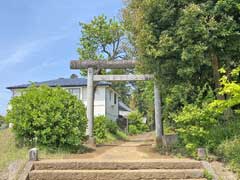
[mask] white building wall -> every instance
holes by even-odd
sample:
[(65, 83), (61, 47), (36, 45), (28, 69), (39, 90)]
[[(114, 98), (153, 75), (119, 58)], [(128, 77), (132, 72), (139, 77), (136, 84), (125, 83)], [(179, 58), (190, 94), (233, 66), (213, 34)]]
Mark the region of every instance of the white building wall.
[(10, 91), (12, 91), (12, 97), (19, 96), (21, 96), (22, 95), (22, 91), (21, 93), (22, 89), (14, 89)]
[[(106, 116), (105, 111), (105, 91), (106, 87), (97, 87), (96, 91), (95, 91), (94, 108), (94, 116), (97, 116), (102, 115)], [(83, 97), (82, 95), (82, 100), (86, 107), (87, 105), (87, 87), (82, 87)]]
[[(116, 120), (118, 117), (118, 96), (111, 88), (104, 86), (98, 86), (95, 92), (94, 109), (94, 116), (104, 115), (113, 120)], [(72, 94), (77, 96), (79, 98), (78, 99), (82, 100), (86, 107), (87, 103), (87, 87), (85, 86), (81, 86), (83, 87), (63, 87)], [(13, 98), (15, 96), (20, 96), (21, 94), (21, 89), (14, 89), (16, 90), (12, 90), (13, 94)], [(114, 96), (116, 96), (116, 100), (114, 102)]]
[[(106, 88), (106, 97), (105, 95), (106, 101), (105, 99), (106, 103), (106, 116), (113, 120), (117, 120), (119, 112), (118, 107), (118, 96), (116, 92), (115, 92), (110, 88)], [(115, 99), (114, 97), (115, 95)]]
[[(94, 116), (104, 115), (105, 117), (105, 91), (106, 87), (102, 86), (104, 87), (97, 87), (96, 91), (95, 92), (94, 109)], [(65, 89), (69, 91), (71, 94), (75, 95), (83, 102), (86, 107), (87, 105), (87, 87), (85, 86), (81, 86), (83, 87), (65, 87)], [(73, 89), (79, 89), (79, 93), (75, 90)]]

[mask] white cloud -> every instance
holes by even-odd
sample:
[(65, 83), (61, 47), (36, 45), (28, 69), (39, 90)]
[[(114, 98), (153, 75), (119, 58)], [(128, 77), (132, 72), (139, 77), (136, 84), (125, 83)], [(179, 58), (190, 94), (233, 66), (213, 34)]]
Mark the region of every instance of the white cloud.
[(14, 65), (18, 63), (24, 62), (27, 58), (29, 56), (39, 51), (43, 48), (47, 46), (46, 45), (52, 42), (62, 39), (66, 37), (66, 35), (59, 35), (57, 36), (53, 36), (42, 39), (34, 40), (30, 42), (26, 42), (25, 44), (20, 45), (16, 48), (12, 54), (5, 58), (1, 60), (0, 61), (0, 70), (5, 68), (8, 66)]

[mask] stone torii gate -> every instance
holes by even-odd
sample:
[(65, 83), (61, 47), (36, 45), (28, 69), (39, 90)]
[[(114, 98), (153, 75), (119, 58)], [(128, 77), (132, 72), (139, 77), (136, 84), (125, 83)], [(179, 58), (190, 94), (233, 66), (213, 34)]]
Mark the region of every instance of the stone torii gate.
[[(87, 69), (87, 109), (88, 129), (89, 143), (93, 145), (95, 144), (94, 135), (93, 136), (94, 118), (94, 82), (103, 81), (108, 81), (112, 82), (121, 81), (142, 81), (154, 79), (154, 75), (144, 74), (146, 75), (94, 75), (94, 69), (133, 69), (137, 65), (137, 61), (133, 60), (129, 60), (117, 61), (119, 60), (111, 61), (106, 61), (102, 60), (94, 61), (90, 60), (82, 61), (76, 60), (72, 60), (70, 64), (70, 68), (73, 69)], [(154, 87), (154, 93), (155, 115), (155, 123), (156, 141), (157, 143), (162, 142), (163, 134), (163, 126), (161, 116), (161, 107), (160, 92), (156, 82), (155, 80)]]

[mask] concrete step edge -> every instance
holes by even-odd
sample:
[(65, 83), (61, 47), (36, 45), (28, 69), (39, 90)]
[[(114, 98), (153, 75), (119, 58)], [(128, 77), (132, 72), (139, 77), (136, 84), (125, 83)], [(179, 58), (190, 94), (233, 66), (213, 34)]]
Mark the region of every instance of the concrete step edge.
[(152, 169), (145, 170), (139, 169), (141, 170), (35, 170), (31, 171), (29, 176), (31, 180), (46, 180), (44, 179), (53, 180), (62, 180), (66, 179), (71, 180), (90, 180), (94, 179), (103, 180), (113, 179), (124, 180), (128, 180), (151, 179), (196, 179), (203, 178), (205, 172), (201, 169), (173, 170), (168, 170), (170, 169), (165, 170), (161, 169), (162, 170)]
[(40, 161), (35, 162), (38, 163), (43, 163), (60, 162), (119, 162), (117, 163), (126, 162), (164, 162), (187, 162), (202, 162), (200, 161), (199, 161), (191, 159), (171, 158), (172, 159), (166, 158), (164, 159), (148, 159), (132, 160), (125, 160), (117, 159), (111, 160), (95, 159), (44, 159)]
[(112, 170), (115, 169), (198, 169), (203, 168), (202, 163), (198, 161), (186, 162), (177, 161), (175, 162), (160, 162), (162, 161), (156, 162), (139, 162), (135, 161), (129, 162), (131, 161), (125, 162), (120, 162), (96, 161), (82, 161), (84, 162), (78, 161), (74, 162), (62, 161), (58, 161), (54, 162), (35, 162), (34, 165), (34, 169), (39, 170), (49, 169), (54, 170), (66, 170), (71, 169), (76, 170), (87, 169), (91, 170), (96, 169), (101, 169), (99, 170), (106, 169)]
[(203, 172), (205, 170), (201, 169), (135, 169), (133, 170), (32, 170), (31, 173), (36, 172), (66, 172), (66, 173), (71, 172), (102, 172), (100, 173), (109, 172), (195, 172), (199, 171)]

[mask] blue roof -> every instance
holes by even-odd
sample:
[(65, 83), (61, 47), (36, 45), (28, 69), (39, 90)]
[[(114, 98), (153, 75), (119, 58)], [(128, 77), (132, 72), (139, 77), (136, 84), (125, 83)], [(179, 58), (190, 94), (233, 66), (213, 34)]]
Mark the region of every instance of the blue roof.
[[(51, 87), (57, 87), (55, 86), (66, 87), (74, 87), (83, 86), (87, 86), (87, 79), (83, 78), (72, 78), (74, 79), (68, 78), (61, 78), (53, 80), (52, 80), (40, 82), (35, 82), (27, 84), (18, 85), (12, 86), (7, 87), (7, 89), (20, 89), (29, 87), (31, 84), (35, 84), (37, 86), (43, 85), (47, 85)], [(102, 81), (97, 83), (98, 86), (110, 86), (111, 84), (112, 83)]]

